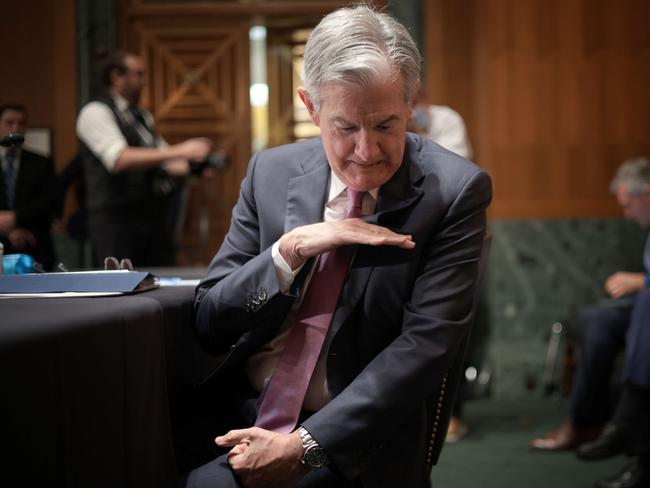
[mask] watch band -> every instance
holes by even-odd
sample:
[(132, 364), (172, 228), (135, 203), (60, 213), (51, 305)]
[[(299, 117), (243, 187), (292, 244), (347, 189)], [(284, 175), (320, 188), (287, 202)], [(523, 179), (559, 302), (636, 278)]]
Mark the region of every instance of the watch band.
[(311, 469), (317, 469), (329, 464), (330, 460), (325, 452), (304, 427), (300, 426), (298, 430), (301, 440), (303, 448), (303, 456), (301, 462)]
[(300, 436), (304, 450), (306, 450), (310, 447), (314, 445), (318, 445), (311, 435), (304, 427), (301, 426), (298, 428), (298, 432)]

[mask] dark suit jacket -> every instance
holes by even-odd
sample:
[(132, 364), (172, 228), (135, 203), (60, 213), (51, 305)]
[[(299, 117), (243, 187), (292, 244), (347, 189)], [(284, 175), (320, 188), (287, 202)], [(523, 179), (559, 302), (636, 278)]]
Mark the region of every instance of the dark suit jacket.
[[(20, 167), (16, 182), (14, 205), (14, 210), (16, 214), (16, 225), (30, 230), (36, 238), (38, 245), (26, 252), (47, 269), (52, 268), (55, 257), (50, 229), (51, 220), (55, 210), (56, 188), (57, 183), (52, 160), (26, 150), (22, 150)], [(3, 176), (4, 172), (0, 171), (0, 210), (6, 210)], [(1, 236), (3, 244), (6, 246), (5, 253), (14, 252), (6, 239), (6, 236)]]
[[(440, 385), (459, 352), (469, 327), (481, 245), (485, 230), (485, 210), (491, 199), (491, 179), (470, 162), (425, 139), (408, 133), (404, 161), (394, 177), (380, 188), (375, 213), (363, 219), (412, 236), (417, 246), (412, 251), (391, 247), (358, 246), (325, 346), (328, 352), (327, 377), (333, 400), (302, 423), (332, 458), (333, 468), (350, 480), (359, 479), (368, 487), (429, 486), (426, 458), (428, 439), (425, 399)], [(197, 290), (196, 326), (199, 339), (212, 353), (229, 352), (222, 368), (239, 367), (249, 356), (276, 334), (303, 282), (297, 278), (290, 297), (280, 293), (270, 247), (284, 233), (296, 227), (322, 220), (330, 170), (319, 137), (302, 143), (271, 149), (253, 156), (235, 208), (229, 232)]]

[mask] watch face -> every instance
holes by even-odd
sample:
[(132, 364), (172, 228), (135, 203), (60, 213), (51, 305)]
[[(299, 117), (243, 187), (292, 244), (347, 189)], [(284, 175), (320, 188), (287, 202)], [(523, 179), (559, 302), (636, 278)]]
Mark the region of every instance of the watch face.
[(327, 464), (328, 460), (327, 456), (325, 452), (321, 447), (317, 446), (312, 447), (308, 448), (304, 455), (304, 461), (306, 465), (312, 468), (319, 468)]

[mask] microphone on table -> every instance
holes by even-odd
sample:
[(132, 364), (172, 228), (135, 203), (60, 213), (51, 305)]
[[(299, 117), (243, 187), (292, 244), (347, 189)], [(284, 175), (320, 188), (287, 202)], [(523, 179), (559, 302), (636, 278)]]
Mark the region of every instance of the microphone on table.
[(16, 133), (12, 133), (4, 137), (0, 138), (0, 146), (7, 147), (17, 146), (22, 144), (25, 138), (24, 134)]

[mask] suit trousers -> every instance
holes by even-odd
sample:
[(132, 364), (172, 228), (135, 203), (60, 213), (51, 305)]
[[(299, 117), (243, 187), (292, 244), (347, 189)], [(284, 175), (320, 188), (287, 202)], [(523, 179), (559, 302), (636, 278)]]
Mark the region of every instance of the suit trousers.
[(582, 428), (586, 428), (604, 424), (611, 416), (616, 400), (612, 396), (611, 379), (616, 358), (625, 345), (625, 336), (630, 322), (631, 306), (625, 302), (620, 306), (588, 306), (582, 313), (580, 318), (581, 336), (579, 364), (571, 395), (571, 416), (575, 425)]
[(89, 235), (93, 248), (93, 260), (95, 266), (102, 267), (106, 256), (113, 256), (120, 260), (124, 258), (130, 258), (136, 268), (150, 266), (170, 266), (174, 264), (174, 246), (171, 234), (164, 228), (164, 211), (154, 212), (147, 208), (142, 209), (123, 209), (99, 211), (88, 210), (88, 227)]
[[(182, 480), (181, 485), (186, 488), (240, 488), (242, 486), (229, 466), (227, 462), (227, 455), (222, 455), (216, 459), (192, 471)], [(361, 488), (359, 483), (351, 484), (346, 480), (328, 467), (324, 467), (307, 474), (296, 486), (296, 488)]]
[(621, 306), (592, 306), (585, 309), (581, 317), (581, 356), (571, 399), (571, 410), (573, 422), (579, 427), (589, 427), (605, 423), (611, 416), (616, 401), (612, 398), (610, 381), (616, 357), (619, 351), (625, 348), (625, 362), (621, 381), (650, 391), (650, 290), (646, 289), (638, 293), (631, 302), (623, 301)]
[[(216, 436), (224, 434), (229, 430), (251, 427), (255, 423), (258, 392), (250, 385), (241, 367), (238, 371), (222, 372), (201, 388), (186, 393), (183, 401), (172, 409), (172, 416), (178, 473), (182, 474), (180, 485), (189, 488), (235, 488), (241, 485), (227, 463), (227, 449), (217, 447), (214, 441)], [(350, 483), (333, 470), (326, 467), (309, 473), (296, 488), (355, 488), (360, 485)], [(311, 413), (302, 411), (299, 421), (303, 421)]]
[(622, 378), (624, 383), (628, 383), (646, 390), (650, 390), (650, 289), (645, 289), (638, 293), (634, 301), (632, 312), (626, 337), (626, 343), (625, 364)]

